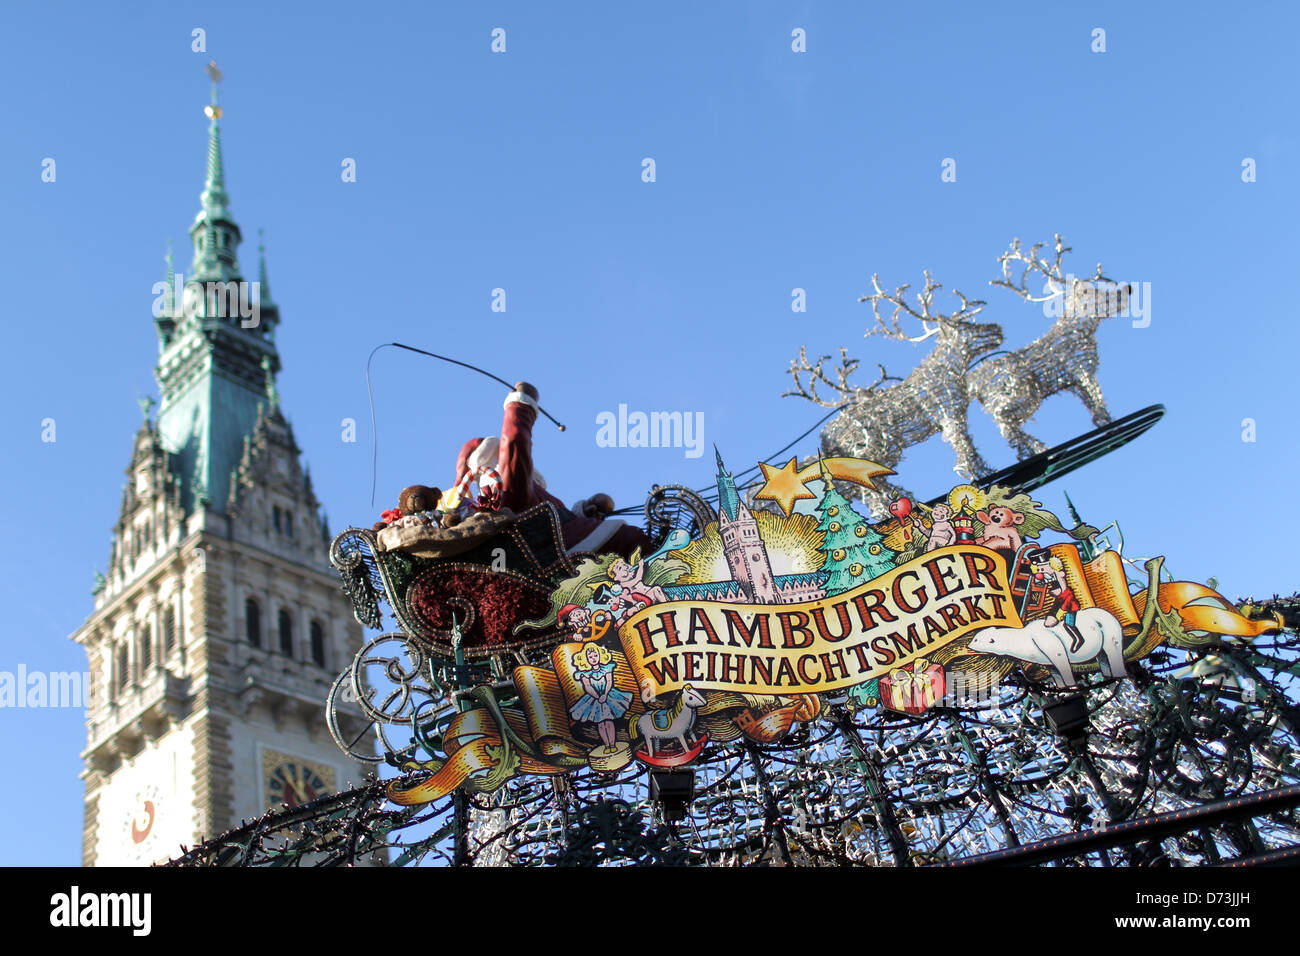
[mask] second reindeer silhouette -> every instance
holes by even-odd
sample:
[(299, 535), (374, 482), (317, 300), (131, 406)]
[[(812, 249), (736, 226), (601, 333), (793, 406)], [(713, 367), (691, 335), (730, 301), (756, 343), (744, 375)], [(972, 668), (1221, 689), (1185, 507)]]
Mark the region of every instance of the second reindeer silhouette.
[[(967, 410), (971, 401), (967, 388), (967, 370), (975, 359), (997, 349), (1003, 343), (1003, 330), (996, 324), (973, 321), (986, 304), (954, 290), (961, 307), (949, 314), (934, 311), (934, 295), (941, 287), (926, 270), (924, 288), (909, 300), (907, 283), (890, 293), (883, 290), (876, 275), (872, 277), (874, 292), (859, 299), (872, 305), (877, 327), (865, 333), (916, 343), (934, 339), (936, 345), (904, 380), (889, 376), (881, 364), (878, 381), (864, 387), (851, 384), (848, 379), (860, 363), (841, 348), (841, 362), (829, 375), (825, 367), (829, 355), (810, 362), (803, 347), (789, 369), (796, 387), (785, 394), (802, 397), (825, 407), (843, 409), (822, 431), (823, 455), (862, 457), (894, 470), (907, 448), (939, 433), (956, 453), (956, 472), (969, 480), (990, 470), (977, 451), (967, 428)], [(878, 516), (885, 514), (890, 500), (907, 492), (878, 478), (864, 496)], [(922, 334), (909, 337), (899, 325), (903, 318), (917, 321)], [(824, 398), (816, 392), (819, 383), (837, 393), (835, 398)], [(882, 307), (893, 307), (888, 319), (882, 313)]]
[[(1026, 255), (1017, 238), (1000, 258), (1004, 276), (990, 283), (1010, 290), (1030, 302), (1058, 301), (1059, 316), (1047, 332), (1021, 349), (987, 359), (969, 372), (969, 392), (989, 413), (1021, 461), (1048, 448), (1023, 429), (1047, 397), (1065, 390), (1078, 396), (1090, 412), (1097, 428), (1111, 421), (1097, 377), (1099, 362), (1095, 335), (1101, 320), (1126, 310), (1130, 289), (1103, 276), (1100, 263), (1092, 279), (1080, 280), (1062, 273), (1061, 260), (1069, 250), (1058, 233), (1055, 237), (1054, 259), (1050, 262), (1038, 255), (1043, 243), (1033, 245)], [(1031, 274), (1041, 275), (1045, 284), (1044, 295), (1035, 297), (1026, 286)], [(1013, 280), (1012, 272), (1019, 265), (1020, 277)]]

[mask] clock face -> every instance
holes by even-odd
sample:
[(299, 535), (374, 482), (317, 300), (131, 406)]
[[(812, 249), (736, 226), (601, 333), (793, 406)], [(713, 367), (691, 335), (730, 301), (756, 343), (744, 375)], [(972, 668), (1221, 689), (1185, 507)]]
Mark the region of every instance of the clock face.
[(286, 804), (291, 807), (307, 803), (335, 792), (333, 768), (307, 760), (265, 750), (263, 757), (263, 776), (265, 800), (270, 805)]
[(160, 829), (159, 818), (162, 800), (159, 788), (153, 784), (149, 784), (136, 793), (132, 800), (131, 807), (125, 822), (125, 830), (128, 853), (138, 860), (149, 859), (158, 842), (157, 835)]

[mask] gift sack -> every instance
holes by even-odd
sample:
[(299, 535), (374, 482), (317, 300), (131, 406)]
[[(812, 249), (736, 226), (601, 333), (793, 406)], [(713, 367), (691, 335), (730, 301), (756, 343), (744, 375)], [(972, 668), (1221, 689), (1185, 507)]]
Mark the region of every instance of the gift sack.
[(500, 532), (516, 520), (516, 515), (506, 508), (495, 512), (477, 512), (449, 529), (432, 524), (392, 525), (376, 533), (378, 551), (398, 551), (417, 557), (435, 559), (451, 557), (472, 549)]

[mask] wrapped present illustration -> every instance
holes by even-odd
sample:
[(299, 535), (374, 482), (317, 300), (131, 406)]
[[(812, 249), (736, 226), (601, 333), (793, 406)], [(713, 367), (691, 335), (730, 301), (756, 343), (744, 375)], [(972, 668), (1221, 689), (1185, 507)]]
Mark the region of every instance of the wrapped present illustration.
[(933, 706), (946, 693), (946, 681), (943, 667), (929, 662), (926, 658), (918, 658), (912, 662), (910, 668), (897, 668), (880, 679), (879, 684), (882, 702), (890, 709), (914, 714), (923, 712)]

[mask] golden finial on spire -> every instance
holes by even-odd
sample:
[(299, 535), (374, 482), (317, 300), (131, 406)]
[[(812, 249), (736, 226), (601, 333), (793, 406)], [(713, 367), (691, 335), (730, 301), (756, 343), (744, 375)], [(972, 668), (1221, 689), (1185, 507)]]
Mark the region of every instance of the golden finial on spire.
[(214, 59), (208, 63), (205, 69), (212, 81), (212, 103), (204, 107), (205, 114), (209, 119), (216, 120), (220, 119), (223, 113), (222, 109), (217, 103), (217, 84), (222, 81), (223, 76)]

